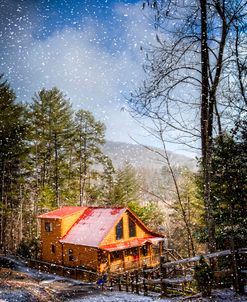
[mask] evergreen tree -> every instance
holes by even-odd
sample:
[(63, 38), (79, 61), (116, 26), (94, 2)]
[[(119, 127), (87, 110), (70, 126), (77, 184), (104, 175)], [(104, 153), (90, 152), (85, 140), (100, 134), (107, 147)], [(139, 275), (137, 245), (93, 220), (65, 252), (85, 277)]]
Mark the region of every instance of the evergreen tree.
[(26, 160), (27, 150), (27, 143), (28, 125), (26, 122), (27, 113), (23, 105), (17, 103), (15, 94), (7, 82), (3, 80), (3, 74), (0, 77), (0, 211), (1, 209), (0, 217), (1, 221), (0, 226), (0, 244), (5, 250), (9, 249), (14, 250), (14, 243), (19, 240), (16, 236), (15, 228), (18, 229), (16, 225), (17, 215), (22, 199), (21, 195), (22, 177), (25, 172), (24, 161)]
[(35, 168), (37, 191), (41, 204), (50, 207), (57, 207), (61, 205), (63, 201), (63, 191), (62, 189), (68, 174), (68, 170), (69, 166), (68, 157), (70, 142), (73, 135), (72, 111), (70, 102), (65, 97), (57, 88), (53, 88), (50, 90), (43, 89), (35, 95), (31, 109), (32, 114), (31, 119), (33, 127), (33, 157)]
[(138, 202), (140, 199), (140, 184), (136, 172), (132, 166), (128, 163), (126, 163), (123, 168), (117, 171), (116, 176), (113, 193), (112, 199), (112, 203), (117, 205), (126, 206), (131, 202)]
[(239, 246), (246, 246), (247, 242), (247, 233), (246, 229), (247, 221), (247, 152), (246, 127), (246, 124), (237, 135), (234, 139), (233, 135), (226, 134), (217, 138), (214, 143), (212, 165), (213, 172), (212, 177), (212, 196), (214, 204), (214, 213), (216, 224), (216, 235), (218, 248), (227, 248), (233, 244)]
[(80, 205), (87, 204), (86, 190), (91, 191), (91, 181), (97, 179), (98, 173), (96, 170), (93, 170), (93, 166), (100, 164), (104, 164), (104, 156), (102, 152), (100, 147), (104, 144), (105, 126), (104, 124), (100, 122), (95, 120), (94, 116), (88, 111), (83, 110), (79, 110), (76, 114), (75, 119), (75, 136), (74, 140), (75, 146), (76, 158), (78, 169), (76, 175), (79, 179)]

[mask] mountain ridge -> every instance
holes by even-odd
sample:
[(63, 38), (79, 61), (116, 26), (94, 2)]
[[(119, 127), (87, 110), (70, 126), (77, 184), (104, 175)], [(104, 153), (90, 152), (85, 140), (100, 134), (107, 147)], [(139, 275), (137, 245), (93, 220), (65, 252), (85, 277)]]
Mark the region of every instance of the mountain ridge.
[[(166, 160), (162, 157), (166, 155), (165, 154), (164, 150), (154, 147), (147, 146), (149, 147), (145, 148), (145, 146), (123, 142), (107, 141), (102, 147), (102, 152), (106, 155), (112, 160), (114, 167), (118, 169), (122, 167), (126, 162), (130, 163), (133, 167), (138, 168), (149, 168), (156, 169), (160, 170), (161, 167), (167, 165)], [(168, 151), (168, 155), (172, 166), (186, 167), (192, 171), (197, 171), (197, 161), (193, 158), (170, 151)]]

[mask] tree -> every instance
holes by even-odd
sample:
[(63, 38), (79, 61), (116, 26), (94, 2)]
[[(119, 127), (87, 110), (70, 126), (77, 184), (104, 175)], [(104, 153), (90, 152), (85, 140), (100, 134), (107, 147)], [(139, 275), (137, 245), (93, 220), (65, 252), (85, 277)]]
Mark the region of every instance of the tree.
[(100, 146), (104, 144), (105, 129), (105, 125), (100, 122), (95, 120), (94, 116), (88, 111), (83, 110), (79, 110), (76, 114), (75, 119), (76, 130), (75, 131), (75, 139), (74, 137), (75, 146), (76, 158), (79, 163), (79, 179), (80, 205), (86, 204), (86, 181), (92, 177), (92, 170), (90, 174), (90, 168), (97, 164), (109, 164), (102, 152)]
[[(182, 169), (181, 176), (178, 180), (178, 184), (180, 188), (180, 203), (174, 195), (175, 202), (173, 204), (173, 210), (171, 214), (172, 226), (171, 237), (173, 241), (175, 247), (179, 252), (182, 256), (189, 257), (196, 254), (201, 248), (196, 239), (196, 234), (198, 229), (205, 228), (205, 222), (203, 218), (203, 201), (198, 191), (198, 175), (192, 172), (187, 169)], [(181, 202), (182, 204), (183, 211), (181, 211)], [(187, 232), (189, 228), (190, 232)], [(186, 221), (184, 218), (185, 215)]]
[(210, 251), (214, 251), (216, 247), (215, 238), (215, 228), (211, 196), (211, 181), (212, 143), (215, 133), (222, 134), (222, 119), (225, 112), (226, 98), (219, 96), (220, 88), (231, 78), (231, 74), (227, 71), (227, 66), (232, 65), (232, 60), (236, 61), (235, 54), (230, 51), (230, 47), (236, 36), (236, 26), (244, 23), (247, 5), (245, 1), (205, 0), (185, 2), (178, 0), (172, 1), (156, 1), (146, 2), (152, 7), (155, 13), (155, 26), (159, 31), (157, 35), (157, 45), (152, 47), (147, 54), (147, 63), (145, 67), (148, 77), (142, 86), (131, 95), (130, 105), (139, 116), (148, 117), (153, 122), (162, 125), (161, 129), (171, 136), (175, 136), (176, 141), (188, 145), (195, 145), (195, 140), (201, 140), (201, 153), (203, 172), (204, 205), (208, 234), (208, 247)]
[(218, 248), (232, 248), (232, 242), (236, 248), (243, 247), (247, 244), (247, 234), (246, 230), (247, 216), (247, 177), (247, 141), (245, 136), (246, 131), (240, 131), (237, 138), (233, 137), (232, 134), (225, 133), (222, 137), (215, 138), (213, 146), (212, 169), (213, 174), (212, 179), (212, 197), (215, 221), (216, 225), (216, 235)]
[[(0, 207), (1, 211), (0, 216), (1, 221), (0, 226), (0, 244), (6, 252), (7, 249), (13, 250), (15, 248), (14, 243), (18, 244), (18, 238), (15, 229), (19, 228), (15, 225), (17, 214), (20, 209), (22, 198), (21, 194), (22, 190), (22, 178), (25, 173), (25, 167), (24, 162), (26, 159), (28, 151), (27, 138), (29, 128), (27, 122), (27, 113), (23, 105), (16, 102), (16, 97), (14, 92), (6, 81), (3, 80), (3, 75), (0, 76)], [(22, 224), (22, 218), (21, 216), (20, 227)]]
[(137, 174), (136, 173), (134, 169), (131, 165), (130, 163), (125, 163), (125, 164), (122, 169), (119, 169), (116, 174), (116, 178), (114, 186), (112, 199), (112, 203), (119, 206), (127, 206), (131, 202), (139, 202), (140, 198), (140, 185)]
[(65, 180), (66, 173), (69, 164), (67, 160), (67, 155), (69, 150), (70, 142), (73, 133), (72, 129), (73, 125), (72, 120), (72, 111), (70, 102), (65, 97), (57, 88), (53, 88), (50, 90), (43, 89), (35, 95), (31, 109), (31, 122), (33, 126), (33, 158), (35, 169), (35, 178), (38, 194), (42, 200), (42, 196), (50, 196), (51, 203), (48, 207), (56, 207), (60, 206), (62, 202), (61, 189)]
[(135, 201), (131, 201), (128, 203), (128, 207), (137, 214), (138, 217), (149, 227), (153, 230), (161, 231), (161, 228), (164, 221), (164, 215), (160, 208), (157, 204), (156, 202), (148, 201), (145, 205), (141, 205), (141, 204)]

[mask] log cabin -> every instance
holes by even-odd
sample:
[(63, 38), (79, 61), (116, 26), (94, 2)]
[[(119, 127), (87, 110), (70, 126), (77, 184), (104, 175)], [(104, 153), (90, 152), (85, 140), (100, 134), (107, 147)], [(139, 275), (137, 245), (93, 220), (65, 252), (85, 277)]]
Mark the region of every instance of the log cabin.
[(163, 244), (164, 240), (163, 236), (152, 231), (139, 219), (135, 213), (128, 208), (114, 207), (64, 207), (38, 216), (40, 223), (41, 253), (41, 260), (52, 263), (64, 266), (90, 269), (100, 273), (125, 271), (143, 267), (144, 265), (148, 267), (153, 267), (159, 264), (160, 259), (163, 249)]

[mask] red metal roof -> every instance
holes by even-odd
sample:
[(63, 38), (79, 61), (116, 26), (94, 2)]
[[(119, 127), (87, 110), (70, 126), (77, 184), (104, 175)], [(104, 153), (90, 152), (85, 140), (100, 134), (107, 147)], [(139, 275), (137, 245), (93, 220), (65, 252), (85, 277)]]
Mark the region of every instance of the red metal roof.
[(62, 243), (67, 243), (87, 246), (98, 247), (115, 223), (119, 220), (123, 213), (125, 212), (126, 208), (114, 208), (92, 207), (88, 207), (82, 215), (77, 222), (69, 231), (60, 241)]
[(126, 249), (143, 245), (148, 242), (152, 243), (156, 243), (163, 240), (163, 238), (159, 237), (148, 237), (144, 238), (137, 238), (127, 241), (112, 244), (104, 245), (100, 246), (101, 249), (106, 250), (110, 252), (115, 251)]
[(85, 211), (86, 207), (71, 206), (67, 206), (62, 208), (61, 208), (50, 212), (39, 215), (38, 218), (62, 218), (73, 214), (80, 211)]

